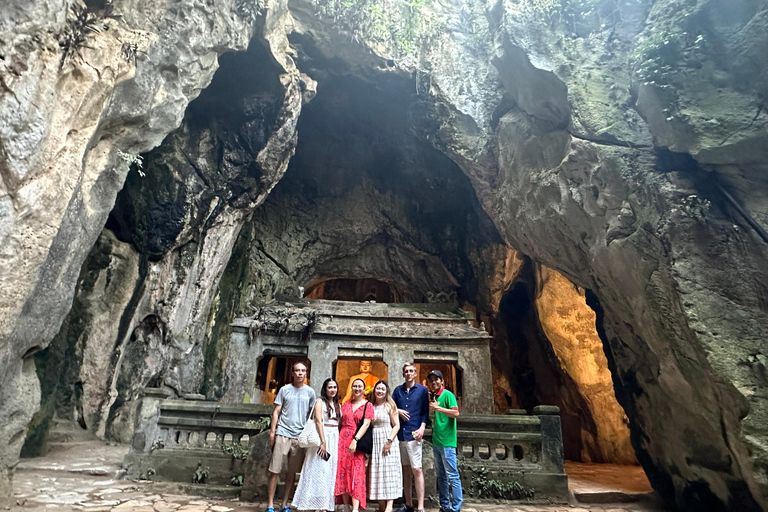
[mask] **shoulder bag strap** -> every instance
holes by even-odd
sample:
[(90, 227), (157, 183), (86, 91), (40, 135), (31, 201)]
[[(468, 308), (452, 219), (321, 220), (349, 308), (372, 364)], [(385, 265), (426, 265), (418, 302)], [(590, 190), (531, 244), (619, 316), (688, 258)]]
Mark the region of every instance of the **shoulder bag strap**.
[(312, 404), (307, 413), (307, 421), (308, 421), (314, 417), (314, 412), (317, 401), (317, 397), (316, 399)]

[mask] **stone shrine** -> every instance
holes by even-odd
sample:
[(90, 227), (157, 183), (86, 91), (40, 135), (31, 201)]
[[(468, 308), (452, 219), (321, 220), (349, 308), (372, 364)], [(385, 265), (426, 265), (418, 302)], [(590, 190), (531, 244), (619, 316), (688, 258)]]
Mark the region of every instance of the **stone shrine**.
[[(488, 332), (472, 325), (473, 315), (448, 304), (399, 304), (363, 303), (310, 299), (298, 299), (261, 306), (251, 317), (234, 320), (226, 365), (225, 394), (220, 402), (202, 401), (202, 395), (187, 396), (185, 400), (172, 400), (159, 390), (147, 388), (142, 399), (131, 450), (124, 462), (131, 476), (189, 483), (204, 472), (206, 488), (189, 492), (218, 495), (237, 495), (244, 500), (257, 500), (266, 497), (266, 465), (269, 461), (268, 426), (276, 390), (290, 381), (290, 366), (299, 359), (308, 365), (308, 382), (318, 393), (325, 378), (335, 377), (343, 394), (352, 379), (359, 377), (372, 384), (381, 379), (396, 385), (402, 382), (401, 369), (406, 362), (413, 362), (418, 368), (419, 381), (424, 383), (430, 370), (439, 369), (445, 377), (446, 386), (456, 394), (461, 412), (458, 427), (458, 458), (467, 500), (516, 500), (563, 503), (567, 497), (567, 478), (564, 472), (563, 443), (558, 407), (538, 405), (530, 416), (521, 410), (511, 410), (505, 415), (494, 415), (493, 388)], [(425, 433), (424, 465), (427, 490), (435, 488), (430, 429)]]
[(354, 378), (362, 377), (370, 388), (379, 379), (389, 381), (392, 387), (402, 382), (401, 369), (405, 363), (414, 362), (419, 372), (419, 382), (425, 383), (428, 372), (434, 368), (442, 371), (448, 388), (455, 392), (464, 413), (490, 414), (494, 411), (489, 343), (491, 338), (488, 333), (471, 325), (472, 314), (457, 309), (449, 304), (380, 304), (372, 302), (360, 303), (311, 299), (301, 299), (261, 307), (252, 318), (239, 318), (234, 321), (228, 355), (223, 403), (273, 403), (277, 388), (290, 381), (290, 368), (294, 361), (301, 360), (308, 363), (308, 382), (318, 393), (325, 379), (332, 376), (339, 384), (341, 399)]

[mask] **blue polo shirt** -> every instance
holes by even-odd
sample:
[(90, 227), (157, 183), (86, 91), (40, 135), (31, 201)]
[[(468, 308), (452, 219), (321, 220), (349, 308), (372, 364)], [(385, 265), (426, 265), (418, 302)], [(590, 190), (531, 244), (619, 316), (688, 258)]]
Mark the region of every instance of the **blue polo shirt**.
[(400, 441), (413, 441), (413, 431), (418, 429), (422, 423), (429, 424), (429, 393), (426, 387), (415, 382), (409, 391), (404, 384), (397, 386), (392, 393), (392, 397), (398, 408), (406, 411), (410, 414), (410, 419), (406, 421), (401, 420), (401, 427), (397, 434)]

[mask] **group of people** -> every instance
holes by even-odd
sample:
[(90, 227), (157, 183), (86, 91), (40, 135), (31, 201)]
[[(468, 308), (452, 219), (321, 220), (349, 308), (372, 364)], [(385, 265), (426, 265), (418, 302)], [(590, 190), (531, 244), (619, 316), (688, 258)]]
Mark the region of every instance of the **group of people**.
[[(285, 492), (280, 512), (290, 512), (289, 501), (294, 488), (296, 473), (301, 474), (291, 506), (299, 510), (333, 511), (336, 504), (345, 504), (345, 511), (357, 512), (366, 508), (366, 499), (377, 501), (380, 512), (392, 512), (394, 500), (403, 497), (404, 505), (398, 512), (424, 512), (424, 477), (422, 469), (422, 443), (430, 412), (435, 413), (432, 441), (437, 484), (441, 512), (460, 512), (463, 500), (456, 455), (457, 437), (456, 421), (459, 411), (455, 395), (444, 388), (443, 374), (438, 370), (432, 370), (426, 379), (430, 390), (416, 382), (417, 372), (415, 365), (409, 363), (403, 366), (404, 383), (391, 391), (386, 381), (376, 381), (369, 398), (365, 396), (366, 384), (360, 377), (351, 382), (351, 398), (341, 406), (339, 399), (339, 385), (332, 379), (326, 379), (322, 386), (320, 399), (316, 399), (315, 391), (305, 383), (307, 366), (298, 361), (292, 368), (292, 382), (282, 387), (277, 394), (271, 423), (270, 444), (272, 455), (269, 466), (268, 505), (266, 512), (274, 512), (274, 498), (280, 474), (286, 471)], [(304, 449), (299, 446), (298, 439), (307, 421), (314, 421), (320, 438), (320, 447)], [(370, 456), (357, 449), (357, 444), (371, 428), (373, 441)], [(413, 506), (413, 486), (416, 492), (416, 507)]]

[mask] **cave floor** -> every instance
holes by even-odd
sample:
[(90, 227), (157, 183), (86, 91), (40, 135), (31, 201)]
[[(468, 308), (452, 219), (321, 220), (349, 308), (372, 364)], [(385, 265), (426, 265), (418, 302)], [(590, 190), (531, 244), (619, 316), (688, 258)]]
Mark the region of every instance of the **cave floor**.
[[(51, 444), (47, 455), (37, 458), (23, 459), (16, 468), (13, 494), (10, 505), (6, 510), (31, 511), (66, 511), (117, 512), (122, 511), (145, 512), (204, 512), (261, 511), (265, 508), (262, 504), (241, 502), (236, 500), (203, 498), (191, 494), (194, 486), (122, 479), (121, 462), (129, 447), (110, 445), (96, 440), (78, 440)], [(572, 489), (576, 495), (592, 493), (591, 502), (568, 505), (498, 505), (465, 503), (464, 512), (499, 512), (503, 511), (526, 512), (617, 512), (621, 511), (654, 512), (664, 511), (647, 492), (649, 488), (640, 468), (619, 466), (611, 468), (598, 465), (569, 463), (568, 468)], [(636, 500), (627, 504), (626, 499)]]

